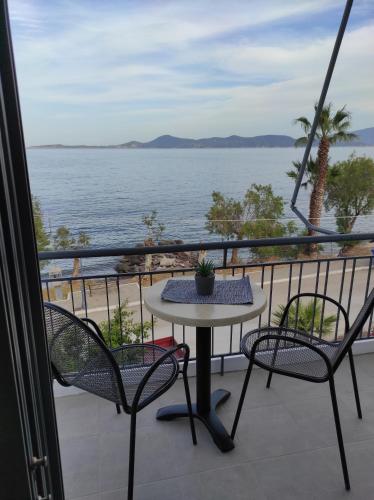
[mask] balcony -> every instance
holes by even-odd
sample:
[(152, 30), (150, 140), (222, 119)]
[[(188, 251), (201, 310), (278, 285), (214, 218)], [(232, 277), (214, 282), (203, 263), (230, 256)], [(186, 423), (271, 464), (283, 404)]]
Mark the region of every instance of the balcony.
[[(185, 499), (191, 500), (228, 499), (242, 500), (305, 499), (371, 499), (374, 489), (373, 467), (374, 459), (374, 355), (366, 354), (355, 357), (363, 411), (363, 421), (357, 418), (348, 362), (343, 363), (336, 376), (336, 385), (352, 489), (348, 494), (344, 488), (330, 398), (327, 384), (315, 384), (274, 375), (272, 387), (266, 390), (266, 372), (255, 368), (249, 387), (236, 439), (236, 449), (223, 455), (214, 445), (205, 429), (197, 422), (198, 446), (192, 446), (187, 420), (160, 422), (155, 419), (155, 412), (160, 406), (183, 400), (183, 387), (179, 381), (160, 399), (139, 414), (137, 440), (135, 482), (135, 498), (152, 500)], [(117, 415), (113, 404), (85, 393), (64, 396), (66, 389), (58, 388), (56, 406), (66, 495), (68, 500), (117, 500), (126, 497), (129, 427), (129, 417), (123, 414)], [(227, 428), (231, 427), (244, 375), (242, 370), (213, 376), (213, 387), (231, 390), (232, 396), (218, 412)], [(190, 377), (191, 389), (194, 394), (194, 377)]]
[[(328, 384), (315, 384), (275, 375), (271, 389), (265, 389), (267, 373), (255, 368), (249, 387), (233, 451), (222, 454), (213, 443), (206, 429), (197, 421), (198, 446), (193, 447), (186, 419), (160, 423), (155, 418), (157, 408), (185, 400), (181, 380), (166, 393), (138, 415), (135, 479), (135, 499), (182, 499), (192, 500), (227, 499), (339, 499), (348, 494), (344, 487)], [(302, 292), (318, 292), (328, 295), (341, 303), (353, 321), (373, 285), (373, 257), (368, 255), (341, 257), (322, 255), (318, 260), (302, 259), (288, 261), (248, 262), (235, 266), (227, 266), (227, 250), (222, 246), (223, 258), (216, 272), (239, 277), (247, 275), (264, 289), (268, 302), (267, 307), (260, 317), (232, 327), (214, 328), (212, 332), (212, 389), (221, 388), (231, 391), (231, 398), (217, 411), (227, 429), (231, 429), (247, 362), (240, 352), (240, 340), (247, 331), (274, 322), (274, 312), (294, 294)], [(124, 414), (117, 415), (114, 404), (86, 393), (55, 385), (55, 396), (66, 497), (70, 500), (114, 500), (126, 497), (130, 417)], [(167, 335), (176, 342), (186, 341), (191, 347), (192, 359), (189, 369), (191, 392), (195, 394), (195, 332), (193, 328), (169, 323), (154, 317), (147, 311), (143, 301), (143, 290), (161, 279), (190, 273), (190, 269), (161, 271), (43, 279), (43, 298), (57, 303), (81, 317), (88, 316), (99, 323), (106, 322), (109, 334), (108, 343), (112, 342), (114, 314), (119, 305), (124, 303), (141, 329), (141, 341), (156, 342)], [(337, 372), (336, 386), (352, 489), (349, 498), (371, 498), (374, 484), (371, 472), (374, 455), (374, 353), (372, 312), (353, 348), (363, 409), (363, 421), (357, 418), (352, 383), (347, 361)], [(321, 331), (314, 332), (332, 341), (340, 339), (344, 332), (343, 320), (338, 314), (336, 324), (327, 335)], [(69, 257), (96, 257), (95, 251), (70, 252)], [(44, 258), (64, 258), (67, 254), (45, 253)], [(68, 292), (62, 297), (55, 293), (57, 287)], [(321, 319), (332, 312), (326, 305)], [(254, 242), (239, 242), (240, 246), (249, 247)], [(191, 245), (189, 250), (200, 250), (202, 245)], [(340, 236), (315, 238), (332, 241)], [(121, 255), (117, 248), (115, 254), (105, 250), (106, 255)], [(303, 244), (300, 238), (292, 240), (292, 244)], [(153, 252), (148, 247), (144, 253)]]

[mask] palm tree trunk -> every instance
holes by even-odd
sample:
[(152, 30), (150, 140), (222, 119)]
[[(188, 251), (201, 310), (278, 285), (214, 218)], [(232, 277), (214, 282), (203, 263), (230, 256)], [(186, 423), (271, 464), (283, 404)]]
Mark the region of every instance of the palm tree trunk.
[[(231, 262), (230, 260), (231, 265), (235, 265), (239, 263), (239, 259), (238, 254), (239, 249), (237, 248), (232, 248), (231, 255)], [(237, 240), (242, 240), (242, 236), (237, 236)]]
[(72, 276), (75, 277), (79, 276), (80, 270), (80, 259), (78, 258), (74, 258), (73, 271)]
[[(320, 226), (320, 220), (322, 212), (327, 179), (328, 167), (329, 141), (327, 137), (322, 137), (319, 144), (318, 153), (318, 175), (311, 194), (310, 204), (309, 221), (316, 226)], [(309, 252), (311, 257), (316, 259), (318, 252), (318, 246), (315, 242), (310, 245)], [(311, 236), (317, 233), (313, 230), (309, 230), (307, 234)]]
[(233, 248), (231, 254), (231, 259), (230, 263), (233, 265), (238, 264), (238, 248)]

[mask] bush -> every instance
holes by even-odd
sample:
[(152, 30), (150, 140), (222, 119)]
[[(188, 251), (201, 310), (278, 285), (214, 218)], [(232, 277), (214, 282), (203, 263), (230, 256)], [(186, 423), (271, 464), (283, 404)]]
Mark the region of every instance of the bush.
[(104, 321), (99, 324), (100, 328), (106, 343), (113, 348), (119, 347), (124, 344), (140, 343), (149, 338), (149, 333), (152, 327), (152, 323), (148, 321), (143, 322), (143, 328), (141, 322), (135, 322), (133, 318), (134, 311), (130, 311), (127, 307), (127, 300), (115, 309), (113, 318), (109, 321)]

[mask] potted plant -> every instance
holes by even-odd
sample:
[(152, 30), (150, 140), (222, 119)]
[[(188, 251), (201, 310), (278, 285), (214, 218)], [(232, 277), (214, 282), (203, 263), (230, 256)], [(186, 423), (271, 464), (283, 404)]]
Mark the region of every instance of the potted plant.
[(199, 263), (196, 268), (195, 281), (197, 293), (200, 295), (209, 295), (213, 294), (215, 277), (214, 270), (214, 264), (212, 260), (208, 260), (202, 259)]

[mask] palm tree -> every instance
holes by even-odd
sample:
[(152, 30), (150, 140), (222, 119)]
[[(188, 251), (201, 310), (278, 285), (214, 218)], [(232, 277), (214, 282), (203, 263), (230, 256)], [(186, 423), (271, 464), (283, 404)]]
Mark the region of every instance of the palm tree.
[[(351, 115), (345, 108), (345, 106), (333, 113), (333, 105), (330, 103), (324, 106), (320, 115), (315, 136), (319, 142), (317, 157), (317, 173), (313, 185), (310, 202), (309, 220), (314, 226), (319, 226), (323, 206), (327, 177), (330, 146), (338, 142), (346, 142), (356, 138), (355, 134), (349, 132), (351, 125)], [(300, 124), (306, 136), (301, 137), (295, 141), (295, 146), (305, 145), (308, 140), (312, 125), (306, 117), (302, 116), (295, 120), (296, 123)], [(317, 254), (317, 244), (310, 244), (310, 253), (314, 258)], [(316, 233), (312, 230), (308, 230), (308, 236)], [(317, 103), (314, 108), (317, 112)]]
[[(311, 156), (307, 162), (306, 169), (304, 175), (306, 178), (305, 182), (302, 183), (301, 186), (306, 189), (313, 186), (317, 177), (318, 169), (317, 162), (318, 161)], [(294, 180), (296, 182), (302, 165), (302, 161), (292, 161), (293, 169), (286, 172), (287, 176)]]
[[(287, 326), (290, 328), (295, 328), (309, 334), (312, 332), (316, 335), (320, 335), (325, 337), (331, 334), (333, 330), (333, 326), (337, 319), (336, 315), (324, 315), (322, 309), (322, 302), (319, 298), (318, 300), (312, 300), (306, 303), (300, 301), (298, 305), (294, 303), (289, 308), (287, 319)], [(286, 306), (280, 305), (273, 315), (273, 323), (279, 327)]]

